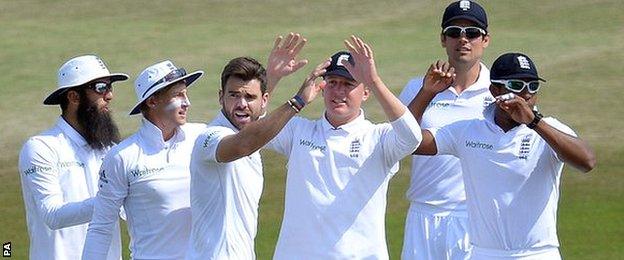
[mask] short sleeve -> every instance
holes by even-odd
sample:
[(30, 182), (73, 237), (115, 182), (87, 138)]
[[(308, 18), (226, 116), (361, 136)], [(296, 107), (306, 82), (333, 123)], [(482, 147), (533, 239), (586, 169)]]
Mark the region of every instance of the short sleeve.
[(462, 133), (462, 130), (468, 128), (464, 121), (460, 121), (445, 126), (440, 128), (430, 128), (426, 130), (431, 133), (434, 138), (436, 145), (437, 150), (437, 154), (442, 155), (450, 155), (459, 156), (457, 148), (457, 143)]
[(283, 128), (271, 141), (267, 143), (264, 147), (275, 151), (286, 156), (289, 155), (291, 150), (293, 137), (297, 126), (305, 122), (306, 119), (299, 117), (293, 117)]
[(194, 154), (193, 157), (198, 158), (202, 161), (207, 162), (217, 162), (216, 158), (216, 154), (218, 146), (220, 142), (224, 137), (235, 134), (234, 130), (226, 127), (218, 126), (209, 126), (203, 133), (199, 135), (195, 144)]

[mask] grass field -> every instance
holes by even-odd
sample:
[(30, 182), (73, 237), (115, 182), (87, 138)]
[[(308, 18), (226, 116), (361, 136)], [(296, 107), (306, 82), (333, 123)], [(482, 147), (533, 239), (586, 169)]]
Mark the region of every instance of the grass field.
[[(188, 70), (201, 69), (207, 73), (190, 92), (192, 102), (191, 121), (200, 122), (212, 120), (218, 110), (217, 96), (219, 73), (229, 58), (247, 55), (265, 61), (275, 36), (293, 31), (303, 33), (310, 41), (301, 55), (315, 64), (342, 47), (342, 40), (351, 34), (359, 35), (372, 44), (381, 76), (397, 95), (409, 78), (422, 73), (433, 60), (446, 58), (439, 40), (441, 14), (448, 1), (198, 1), (27, 1), (1, 0), (0, 5), (0, 99), (0, 198), (1, 204), (0, 241), (12, 241), (14, 259), (26, 259), (28, 254), (28, 238), (17, 167), (17, 155), (26, 138), (48, 128), (55, 122), (60, 109), (40, 104), (45, 96), (56, 87), (56, 71), (64, 61), (79, 54), (96, 53), (106, 61), (112, 71), (128, 73), (134, 79), (141, 69), (160, 60), (169, 59)], [(553, 115), (569, 125), (594, 147), (598, 158), (598, 167), (588, 176), (566, 167), (563, 178), (558, 223), (562, 255), (567, 259), (621, 259), (624, 255), (624, 179), (621, 172), (624, 167), (624, 127), (622, 98), (624, 94), (621, 81), (624, 43), (624, 6), (617, 0), (523, 1), (481, 1), (488, 12), (492, 40), (483, 60), (488, 66), (502, 52), (521, 51), (532, 57), (547, 82), (541, 93), (539, 105), (544, 114)], [(264, 155), (265, 169), (265, 188), (260, 208), (259, 233), (256, 239), (258, 259), (269, 259), (272, 255), (282, 217), (285, 167), (283, 158), (267, 151)], [(409, 159), (404, 159), (401, 172), (391, 181), (387, 214), (387, 233), (391, 259), (398, 259), (402, 245), (403, 227), (407, 205), (404, 194), (409, 182)], [(139, 118), (126, 116), (135, 101), (132, 82), (117, 84), (113, 106), (124, 137), (137, 129)], [(283, 80), (275, 92), (273, 108), (293, 93), (312, 66), (308, 65), (303, 71)], [(373, 100), (369, 100), (365, 108), (368, 117), (377, 122), (384, 121), (382, 110)], [(316, 118), (322, 114), (322, 102), (317, 101), (302, 114)]]

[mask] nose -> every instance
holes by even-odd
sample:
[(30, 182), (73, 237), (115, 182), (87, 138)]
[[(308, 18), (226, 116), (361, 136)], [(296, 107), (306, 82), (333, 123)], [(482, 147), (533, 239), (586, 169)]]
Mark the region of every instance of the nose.
[(184, 94), (183, 98), (185, 98), (182, 101), (181, 106), (187, 108), (185, 107), (190, 107), (191, 105), (190, 99), (189, 99), (187, 94)]
[(236, 107), (239, 109), (244, 109), (248, 106), (248, 102), (247, 101), (244, 97), (241, 97), (236, 100)]
[(114, 97), (113, 90), (111, 89), (109, 90), (107, 90), (104, 94), (103, 98), (106, 102), (110, 102), (113, 98)]
[(523, 89), (521, 93), (517, 94), (518, 95), (527, 101), (531, 98), (534, 94), (529, 93), (527, 89), (525, 89), (527, 88)]

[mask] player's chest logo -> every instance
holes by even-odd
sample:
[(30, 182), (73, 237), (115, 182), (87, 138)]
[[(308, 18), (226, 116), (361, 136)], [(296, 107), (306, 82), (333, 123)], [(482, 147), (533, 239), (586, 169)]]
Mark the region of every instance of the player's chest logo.
[(352, 158), (358, 158), (360, 153), (361, 143), (359, 139), (360, 138), (357, 138), (350, 143), (349, 152), (349, 156)]
[(531, 136), (532, 135), (528, 134), (521, 139), (521, 142), (519, 147), (518, 156), (519, 159), (527, 160), (531, 149)]

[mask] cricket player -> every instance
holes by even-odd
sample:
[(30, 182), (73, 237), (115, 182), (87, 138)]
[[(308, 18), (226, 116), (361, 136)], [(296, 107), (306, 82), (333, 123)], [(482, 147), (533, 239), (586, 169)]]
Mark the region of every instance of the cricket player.
[[(19, 168), (30, 243), (29, 259), (78, 259), (83, 249), (88, 225), (93, 212), (94, 198), (98, 190), (98, 172), (104, 156), (111, 146), (119, 141), (119, 131), (112, 117), (109, 105), (113, 98), (113, 82), (128, 80), (128, 75), (120, 73), (110, 73), (106, 65), (99, 57), (92, 55), (85, 55), (71, 59), (61, 66), (58, 72), (58, 88), (43, 101), (44, 105), (60, 105), (61, 113), (53, 127), (27, 140), (22, 149), (19, 158)], [(118, 219), (118, 214), (111, 219), (110, 232), (112, 241), (102, 250), (108, 253), (108, 259), (120, 259), (121, 253)]]
[[(317, 96), (321, 87), (314, 82), (325, 70), (329, 62), (319, 65), (306, 79), (296, 95), (275, 110), (260, 119), (270, 94), (267, 88), (267, 74), (261, 64), (252, 58), (240, 57), (232, 60), (225, 66), (221, 75), (221, 88), (219, 92), (219, 101), (222, 107), (218, 116), (210, 123), (208, 129), (197, 139), (191, 160), (191, 204), (193, 224), (191, 235), (191, 247), (188, 255), (190, 259), (255, 259), (254, 240), (257, 230), (258, 206), (263, 186), (263, 175), (261, 158), (258, 150), (274, 137), (286, 123)], [(291, 34), (281, 43), (281, 37), (278, 38), (270, 55), (268, 66), (272, 79), (277, 80), (299, 69), (303, 61), (297, 61), (296, 57), (306, 40), (298, 34)]]
[(189, 167), (191, 151), (196, 138), (205, 128), (204, 124), (186, 123), (190, 104), (187, 93), (187, 88), (203, 75), (203, 71), (187, 73), (185, 69), (176, 67), (171, 61), (166, 60), (148, 67), (140, 73), (135, 82), (137, 102), (129, 115), (143, 114), (142, 125), (139, 130), (116, 146), (107, 154), (101, 167), (99, 183), (100, 189), (95, 200), (93, 217), (89, 227), (82, 259), (105, 259), (111, 239), (111, 228), (122, 205), (125, 209), (131, 241), (130, 247), (132, 259), (183, 259), (187, 253), (191, 224), (191, 218), (189, 194), (190, 186), (190, 174)]
[[(532, 60), (526, 55), (519, 53), (505, 53), (492, 64), (490, 78), (490, 91), (497, 100), (483, 111), (483, 119), (470, 119), (423, 131), (423, 141), (415, 153), (428, 155), (447, 154), (460, 158), (466, 192), (472, 250), (470, 259), (560, 259), (559, 244), (556, 232), (556, 218), (560, 179), (564, 163), (568, 163), (585, 173), (594, 168), (596, 160), (592, 149), (567, 126), (552, 117), (544, 117), (534, 109), (542, 81)], [(430, 82), (426, 82), (414, 101), (422, 111), (437, 94), (443, 92), (454, 81), (449, 64), (430, 67), (428, 75), (433, 75)]]
[[(377, 74), (372, 49), (358, 37), (352, 36), (345, 44), (350, 52), (339, 52), (332, 56), (331, 63), (323, 76), (326, 83), (323, 92), (325, 111), (320, 119), (313, 121), (299, 117), (291, 119), (281, 132), (266, 146), (288, 157), (284, 216), (274, 259), (388, 259), (385, 233), (385, 215), (388, 181), (398, 170), (398, 161), (412, 152), (418, 145), (421, 139), (420, 129), (414, 117), (388, 89)], [(374, 124), (366, 120), (360, 105), (370, 97), (370, 91), (374, 94), (390, 123)]]
[[(412, 159), (411, 180), (406, 196), (410, 203), (405, 226), (402, 259), (466, 259), (471, 247), (468, 234), (468, 218), (466, 208), (466, 198), (459, 159), (449, 155), (424, 156), (414, 155)], [(448, 64), (454, 69), (455, 79), (452, 85), (438, 94), (428, 105), (424, 113), (413, 113), (423, 128), (441, 127), (459, 121), (482, 117), (484, 108), (494, 100), (489, 91), (490, 77), (488, 68), (481, 61), (483, 53), (489, 44), (488, 23), (486, 12), (478, 3), (469, 1), (456, 1), (447, 6), (442, 17), (440, 40), (446, 51)], [(411, 79), (398, 98), (413, 112), (418, 111), (411, 102), (422, 87), (423, 82), (431, 79), (419, 77)], [(439, 61), (434, 66), (441, 66)]]

